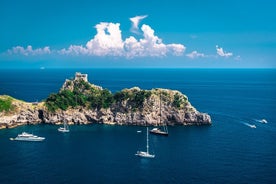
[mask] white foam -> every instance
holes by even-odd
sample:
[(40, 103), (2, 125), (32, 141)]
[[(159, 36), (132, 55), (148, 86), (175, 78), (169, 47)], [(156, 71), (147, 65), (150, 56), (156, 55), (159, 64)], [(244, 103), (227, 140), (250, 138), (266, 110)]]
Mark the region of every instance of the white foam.
[(245, 123), (243, 124), (251, 128), (256, 128), (256, 125), (247, 123)]
[(266, 119), (262, 119), (257, 121), (261, 122), (259, 123), (264, 123), (264, 124), (268, 123)]

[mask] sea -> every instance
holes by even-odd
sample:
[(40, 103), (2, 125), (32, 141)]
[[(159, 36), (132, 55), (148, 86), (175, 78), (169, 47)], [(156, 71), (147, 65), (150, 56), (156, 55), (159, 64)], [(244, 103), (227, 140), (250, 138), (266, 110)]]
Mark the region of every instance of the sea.
[[(0, 184), (61, 183), (198, 183), (228, 183), (232, 184), (247, 183), (276, 183), (276, 69), (270, 69), (112, 69), (49, 69), (0, 69), (0, 95), (6, 94), (25, 101), (31, 102), (42, 101), (51, 93), (57, 93), (66, 79), (70, 79), (74, 77), (75, 72), (87, 73), (89, 82), (103, 87), (114, 93), (123, 89), (137, 86), (142, 89), (163, 88), (178, 90), (188, 96), (190, 102), (198, 111), (208, 113), (212, 119), (212, 126), (169, 126), (169, 137), (149, 135), (149, 152), (156, 155), (154, 159), (147, 159), (134, 156), (138, 150), (146, 151), (146, 127), (138, 126), (123, 126), (95, 124), (70, 126), (70, 133), (61, 133), (57, 131), (58, 126), (45, 124), (21, 126), (16, 128), (0, 130)], [(47, 138), (42, 142), (24, 142), (12, 141), (8, 138), (15, 137), (24, 131)], [(260, 121), (265, 119), (267, 123)]]

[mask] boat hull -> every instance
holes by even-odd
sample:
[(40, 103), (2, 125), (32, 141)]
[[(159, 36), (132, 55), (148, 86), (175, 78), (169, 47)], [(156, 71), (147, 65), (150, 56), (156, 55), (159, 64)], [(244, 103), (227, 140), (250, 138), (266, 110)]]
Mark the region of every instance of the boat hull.
[(33, 142), (37, 142), (45, 140), (45, 138), (41, 137), (39, 138), (34, 139), (22, 138), (14, 138), (10, 140), (20, 141), (24, 141)]
[(35, 142), (42, 141), (46, 138), (42, 137), (40, 137), (29, 133), (23, 132), (24, 133), (20, 134), (15, 138), (10, 138), (10, 140), (23, 141)]
[(156, 156), (151, 154), (150, 154), (146, 152), (140, 151), (136, 151), (138, 152), (134, 155), (145, 158), (153, 158)]
[(63, 128), (59, 128), (58, 131), (60, 132), (67, 133), (71, 130)]
[(168, 133), (163, 131), (157, 130), (150, 130), (149, 132), (152, 134), (163, 136), (168, 136)]

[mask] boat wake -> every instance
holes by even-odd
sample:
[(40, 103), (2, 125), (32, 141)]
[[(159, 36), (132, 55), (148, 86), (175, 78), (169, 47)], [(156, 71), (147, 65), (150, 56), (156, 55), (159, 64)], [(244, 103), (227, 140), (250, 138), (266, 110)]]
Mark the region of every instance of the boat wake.
[(223, 117), (223, 119), (227, 120), (232, 123), (234, 122), (242, 124), (247, 126), (251, 128), (256, 128), (256, 125), (255, 124), (251, 124), (252, 120), (244, 118), (239, 118), (235, 116), (223, 114), (224, 113), (216, 113), (217, 116), (219, 116)]
[(251, 128), (256, 128), (256, 125), (247, 123), (245, 123), (243, 124)]
[[(274, 123), (272, 121), (262, 117), (249, 117), (251, 116), (244, 117), (240, 117), (230, 114), (226, 114), (222, 112), (214, 112), (210, 114), (213, 116), (214, 125), (216, 125), (216, 122), (221, 123), (237, 125), (238, 124), (242, 126), (245, 126), (254, 129), (258, 128), (259, 129), (263, 131), (274, 132), (276, 132), (276, 127)], [(221, 122), (217, 121), (220, 120)]]
[(255, 121), (260, 123), (267, 124), (269, 122), (265, 119), (255, 119)]

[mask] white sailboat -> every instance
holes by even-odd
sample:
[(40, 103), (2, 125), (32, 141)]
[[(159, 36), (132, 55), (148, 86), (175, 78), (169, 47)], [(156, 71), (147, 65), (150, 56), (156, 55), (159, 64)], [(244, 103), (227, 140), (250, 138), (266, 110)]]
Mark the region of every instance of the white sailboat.
[(160, 114), (159, 121), (159, 125), (163, 124), (163, 129), (161, 130), (160, 128), (156, 127), (151, 129), (150, 132), (152, 134), (164, 136), (168, 136), (168, 129), (166, 124), (165, 123), (161, 123), (161, 93), (160, 96), (160, 106), (159, 111), (160, 109), (159, 116)]
[(138, 152), (134, 155), (141, 157), (146, 158), (153, 158), (156, 156), (154, 155), (149, 153), (149, 138), (148, 134), (149, 130), (148, 132), (148, 126), (147, 128), (147, 139), (146, 143), (147, 143), (146, 147), (147, 151), (146, 152), (144, 151), (136, 151)]
[(70, 132), (68, 125), (64, 120), (63, 123), (63, 127), (59, 127), (58, 130), (59, 131), (65, 133)]

